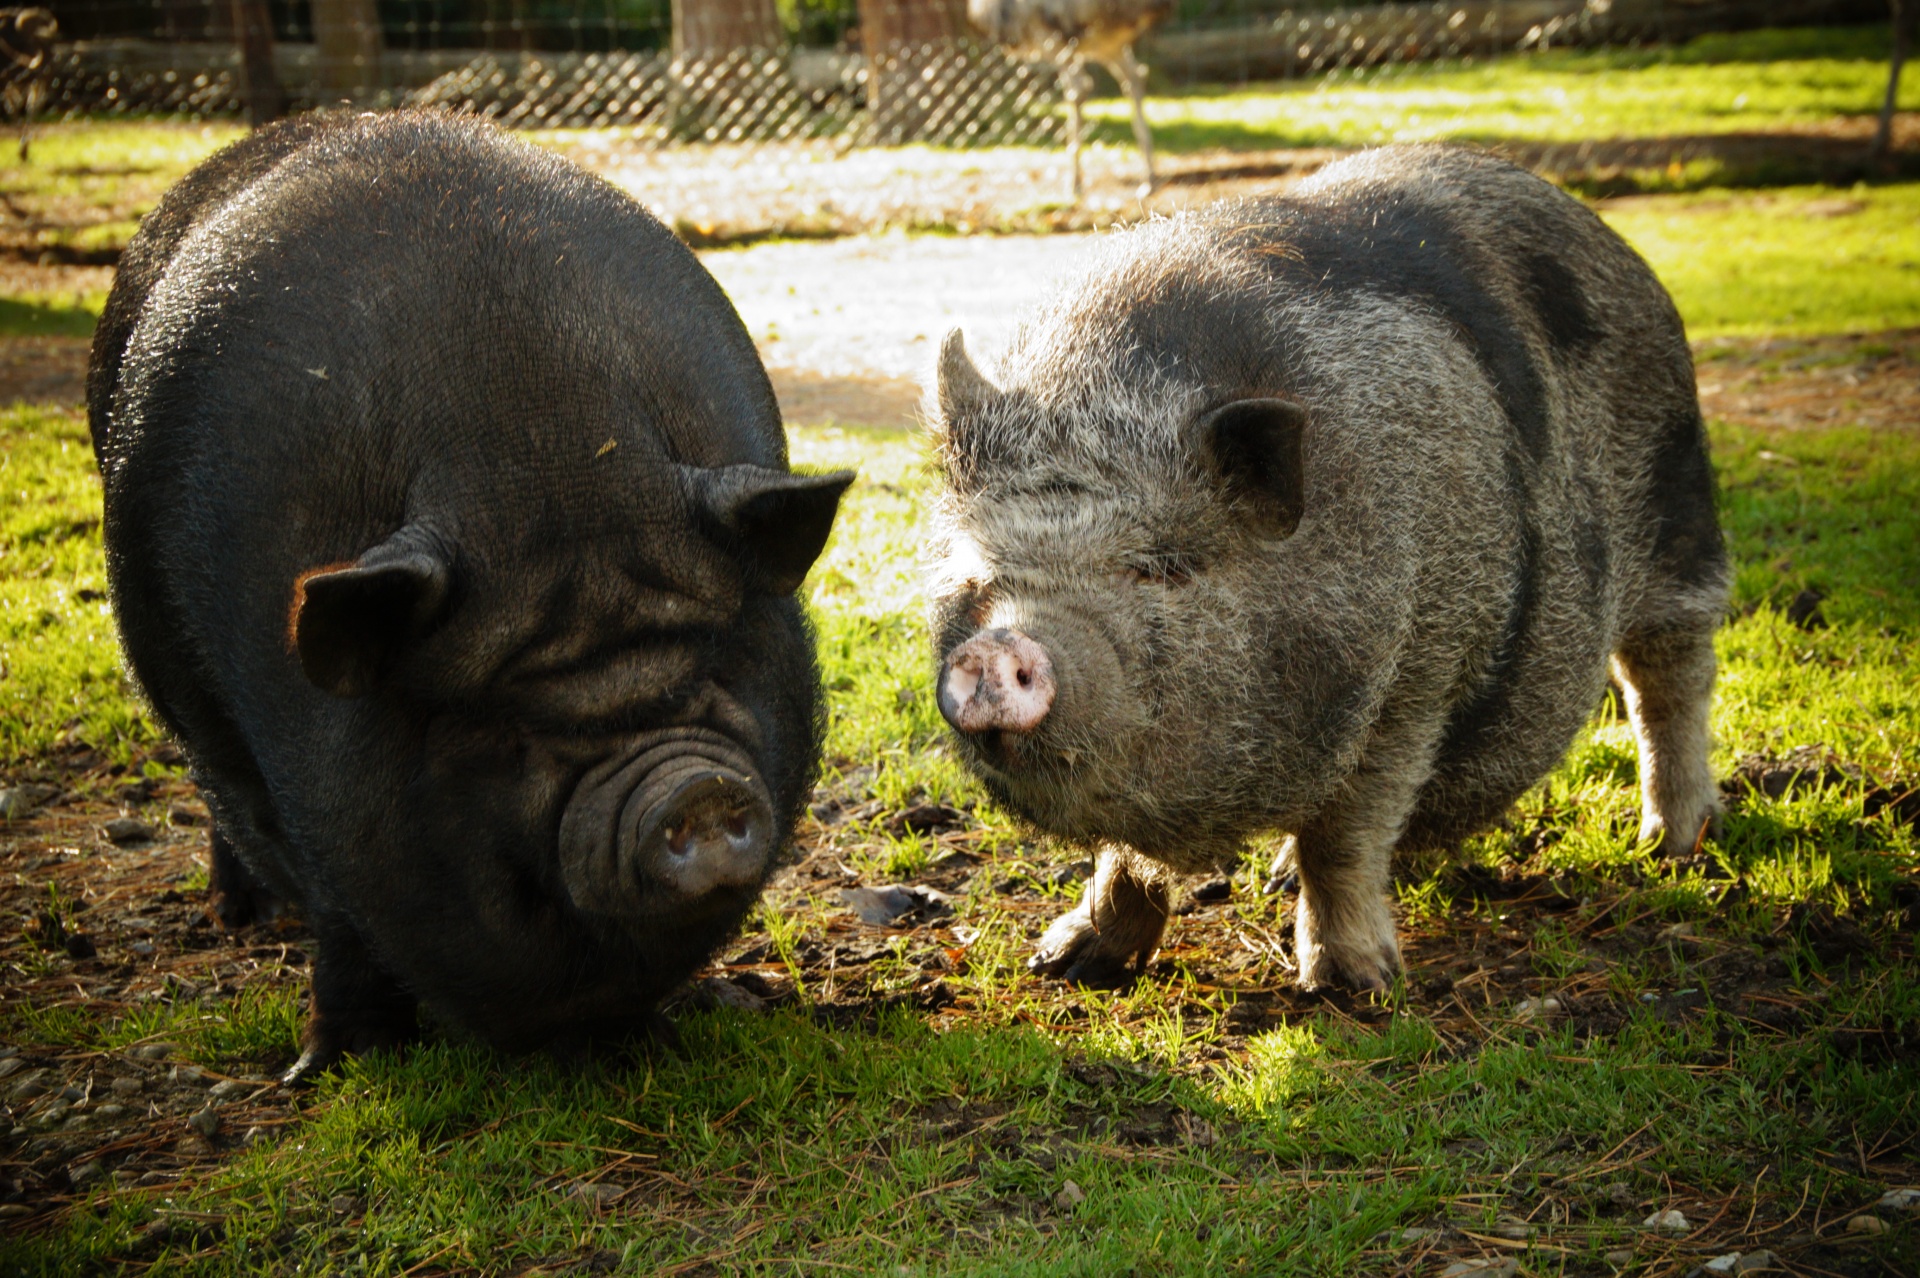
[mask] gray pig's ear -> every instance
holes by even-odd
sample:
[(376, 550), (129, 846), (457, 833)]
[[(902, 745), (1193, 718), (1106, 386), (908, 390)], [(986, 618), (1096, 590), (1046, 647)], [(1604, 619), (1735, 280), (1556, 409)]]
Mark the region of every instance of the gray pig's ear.
[(943, 341), (936, 370), (938, 406), (943, 420), (950, 424), (970, 409), (979, 407), (998, 395), (998, 389), (984, 376), (973, 362), (966, 348), (962, 331), (957, 328), (949, 331)]
[(797, 474), (744, 464), (711, 469), (683, 468), (703, 516), (744, 559), (754, 584), (773, 594), (788, 594), (797, 589), (826, 544), (841, 497), (856, 475), (850, 470), (823, 474)]
[(1307, 420), (1307, 409), (1292, 400), (1264, 398), (1235, 401), (1213, 410), (1199, 420), (1200, 439), (1209, 463), (1230, 491), (1253, 508), (1260, 523), (1275, 536), (1291, 535), (1304, 512), (1302, 436)]
[(426, 634), (441, 615), (448, 597), (449, 569), (429, 534), (410, 525), (351, 563), (328, 566), (305, 573), (295, 583), (288, 636), (309, 682), (337, 697), (358, 697), (370, 692), (406, 648)]

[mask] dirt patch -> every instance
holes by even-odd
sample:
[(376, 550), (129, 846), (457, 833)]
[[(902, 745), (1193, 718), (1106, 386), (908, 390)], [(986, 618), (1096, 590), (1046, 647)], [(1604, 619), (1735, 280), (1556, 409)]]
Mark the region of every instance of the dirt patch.
[[(840, 152), (818, 145), (653, 149), (614, 130), (568, 139), (562, 152), (628, 190), (696, 245), (782, 237), (838, 236), (889, 228), (1011, 232), (1093, 230), (1232, 198), (1271, 193), (1353, 150), (1349, 148), (1221, 149), (1160, 156), (1161, 189), (1141, 200), (1139, 155), (1132, 147), (1098, 143), (1083, 152), (1087, 196), (1077, 207), (1068, 205), (1068, 168), (1062, 151), (1019, 148), (951, 152), (917, 147)], [(1684, 186), (1835, 182), (1920, 171), (1920, 113), (1897, 116), (1892, 156), (1875, 166), (1865, 159), (1875, 120), (1865, 117), (1838, 118), (1762, 132), (1565, 142), (1500, 142), (1493, 149), (1542, 174), (1588, 193), (1614, 195)]]
[(1702, 406), (1708, 417), (1771, 430), (1801, 430), (1853, 425), (1912, 432), (1920, 429), (1920, 329), (1902, 329), (1873, 334), (1771, 339), (1718, 338), (1694, 344)]
[[(7, 778), (19, 806), (0, 834), (0, 1006), (44, 1017), (70, 1009), (98, 1027), (150, 1003), (201, 1010), (209, 1022), (249, 994), (306, 985), (309, 936), (295, 917), (230, 933), (211, 914), (204, 885), (209, 836), (205, 811), (186, 782), (141, 780), (75, 742), (40, 765)], [(1457, 870), (1452, 887), (1462, 905), (1446, 917), (1406, 921), (1402, 929), (1409, 974), (1405, 1007), (1429, 1018), (1449, 1056), (1472, 1056), (1491, 1042), (1525, 1042), (1547, 1024), (1612, 1035), (1640, 1010), (1682, 1023), (1720, 1008), (1763, 1034), (1800, 1034), (1828, 1019), (1820, 996), (1795, 989), (1784, 950), (1798, 934), (1835, 968), (1857, 962), (1910, 962), (1915, 895), (1905, 928), (1876, 940), (1845, 919), (1806, 909), (1784, 917), (1776, 935), (1737, 939), (1702, 926), (1667, 926), (1627, 894), (1610, 901), (1517, 863)], [(792, 921), (796, 936), (784, 955), (764, 932), (734, 941), (669, 1007), (725, 1005), (753, 1012), (800, 1002), (821, 1022), (848, 1029), (871, 1025), (884, 1008), (911, 1007), (940, 1025), (999, 1020), (1026, 995), (968, 980), (976, 940), (965, 898), (984, 899), (1030, 941), (1068, 904), (1091, 867), (1052, 860), (1039, 846), (991, 857), (979, 850), (983, 831), (971, 812), (922, 802), (896, 811), (861, 792), (818, 790), (800, 833), (798, 859), (773, 879), (767, 901)], [(240, 1149), (300, 1121), (301, 1097), (274, 1081), (295, 1052), (290, 1026), (283, 1040), (227, 1075), (180, 1065), (160, 1042), (125, 1042), (112, 1051), (50, 1046), (14, 1032), (0, 1050), (0, 1210), (41, 1219), (81, 1200), (97, 1181), (128, 1187), (191, 1183)], [(1235, 909), (1255, 887), (1218, 880), (1184, 889), (1164, 949), (1147, 975), (1193, 1024), (1218, 1023), (1221, 1032), (1177, 1061), (1176, 1071), (1209, 1074), (1244, 1062), (1251, 1037), (1287, 1024), (1384, 1025), (1394, 1009), (1366, 1000), (1294, 989), (1289, 897), (1257, 898), (1254, 911)], [(889, 884), (853, 871), (884, 829), (916, 829), (934, 844), (926, 869)], [(1173, 1110), (1134, 1116), (1101, 1138), (1126, 1143), (1190, 1143), (1214, 1138), (1196, 1116)], [(1034, 983), (1050, 1010), (1046, 1030), (1071, 1042), (1089, 1016), (1070, 986)], [(1902, 1026), (1844, 1027), (1868, 1056), (1920, 1052)], [(893, 926), (861, 917), (858, 887), (912, 899)], [(989, 1126), (995, 1113), (962, 1109), (921, 1115), (934, 1128)], [(1914, 1179), (1915, 1169), (1900, 1158), (1860, 1154), (1893, 1184)], [(1567, 942), (1551, 954), (1538, 947), (1539, 926), (1552, 919)], [(1615, 966), (1629, 965), (1649, 987), (1621, 993)], [(1569, 1209), (1615, 1210), (1577, 1197)]]
[(0, 337), (0, 403), (19, 402), (72, 406), (84, 401), (89, 339), (58, 337)]

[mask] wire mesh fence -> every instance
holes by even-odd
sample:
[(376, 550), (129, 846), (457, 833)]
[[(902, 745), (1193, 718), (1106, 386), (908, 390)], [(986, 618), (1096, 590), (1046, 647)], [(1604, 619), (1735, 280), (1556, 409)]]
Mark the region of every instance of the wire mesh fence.
[[(729, 144), (824, 142), (839, 148), (921, 142), (952, 146), (1058, 143), (1064, 136), (1059, 56), (1113, 37), (1119, 12), (1138, 14), (1141, 0), (970, 0), (897, 0), (93, 0), (8, 12), (41, 14), (6, 29), (24, 33), (5, 47), (8, 110), (56, 117), (101, 112), (263, 116), (339, 102), (374, 108), (414, 104), (478, 112), (513, 127), (627, 127), (642, 142)], [(1162, 81), (1231, 81), (1321, 76), (1435, 58), (1472, 58), (1559, 44), (1672, 40), (1712, 27), (1876, 17), (1886, 0), (1439, 0), (1429, 3), (1332, 3), (1327, 0), (1160, 0), (1139, 51)], [(1004, 25), (1010, 9), (1032, 17), (1052, 38), (1021, 56), (981, 38), (988, 7)]]

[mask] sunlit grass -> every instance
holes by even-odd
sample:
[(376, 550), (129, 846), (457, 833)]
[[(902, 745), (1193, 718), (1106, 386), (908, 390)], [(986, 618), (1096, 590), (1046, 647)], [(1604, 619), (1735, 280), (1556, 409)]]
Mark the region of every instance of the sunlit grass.
[[(1889, 36), (1881, 27), (1769, 31), (1700, 37), (1682, 47), (1646, 50), (1554, 50), (1470, 61), (1414, 62), (1325, 78), (1227, 87), (1198, 86), (1148, 98), (1147, 109), (1157, 145), (1169, 151), (1363, 145), (1413, 141), (1542, 142), (1766, 132), (1803, 127), (1837, 116), (1864, 116), (1877, 111), (1886, 87)], [(1131, 142), (1125, 99), (1104, 99), (1089, 106), (1105, 142)], [(1920, 107), (1920, 78), (1905, 77), (1899, 102), (1905, 111)]]

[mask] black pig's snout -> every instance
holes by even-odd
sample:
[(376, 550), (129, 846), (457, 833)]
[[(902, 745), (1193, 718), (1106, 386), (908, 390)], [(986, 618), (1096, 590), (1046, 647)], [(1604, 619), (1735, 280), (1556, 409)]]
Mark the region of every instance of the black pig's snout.
[(702, 731), (652, 740), (599, 765), (580, 780), (562, 818), (559, 852), (562, 876), (568, 896), (582, 912), (601, 915), (655, 915), (693, 909), (712, 894), (746, 895), (758, 888), (774, 855), (776, 839), (772, 801), (750, 762), (736, 746), (715, 734)]
[[(687, 897), (698, 897), (720, 887), (751, 887), (757, 883), (771, 851), (773, 817), (770, 806), (747, 779), (724, 770), (697, 767), (661, 802), (648, 802), (633, 823), (632, 846), (623, 850), (637, 876), (665, 884)], [(634, 802), (646, 802), (637, 791)]]

